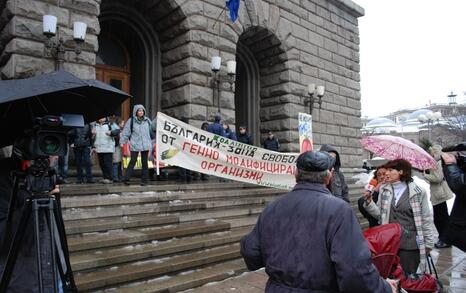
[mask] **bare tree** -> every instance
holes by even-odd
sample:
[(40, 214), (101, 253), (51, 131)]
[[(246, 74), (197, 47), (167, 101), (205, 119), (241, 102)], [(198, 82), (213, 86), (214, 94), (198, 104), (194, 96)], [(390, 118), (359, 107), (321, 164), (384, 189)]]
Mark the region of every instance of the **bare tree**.
[(445, 117), (445, 122), (438, 125), (438, 127), (442, 128), (445, 131), (454, 136), (455, 136), (458, 141), (466, 141), (466, 110), (465, 108), (461, 108), (456, 111), (449, 117)]

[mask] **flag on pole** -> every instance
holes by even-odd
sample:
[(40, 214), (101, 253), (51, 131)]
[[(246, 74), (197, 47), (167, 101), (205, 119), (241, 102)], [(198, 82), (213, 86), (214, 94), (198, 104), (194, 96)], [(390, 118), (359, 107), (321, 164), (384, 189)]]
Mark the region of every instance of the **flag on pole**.
[(240, 0), (228, 0), (226, 3), (226, 5), (230, 12), (230, 17), (233, 23), (234, 22), (235, 22), (238, 16), (238, 13), (240, 4)]

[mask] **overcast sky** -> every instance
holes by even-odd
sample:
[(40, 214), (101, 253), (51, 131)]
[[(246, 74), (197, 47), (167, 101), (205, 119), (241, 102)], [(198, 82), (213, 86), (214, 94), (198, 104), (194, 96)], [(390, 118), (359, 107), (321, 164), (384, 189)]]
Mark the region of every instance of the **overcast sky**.
[(388, 114), (401, 108), (421, 107), (431, 102), (444, 103), (448, 101), (447, 95), (452, 91), (457, 94), (457, 102), (462, 102), (464, 98), (463, 93), (466, 89), (466, 0), (353, 0), (365, 9), (365, 16), (359, 18), (360, 41), (362, 112), (363, 116), (375, 117)]

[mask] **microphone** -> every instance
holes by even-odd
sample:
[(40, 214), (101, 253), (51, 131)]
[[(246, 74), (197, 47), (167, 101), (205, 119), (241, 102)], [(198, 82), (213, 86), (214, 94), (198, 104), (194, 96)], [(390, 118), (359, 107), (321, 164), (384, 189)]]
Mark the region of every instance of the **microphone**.
[(370, 180), (366, 187), (366, 190), (370, 192), (371, 193), (373, 192), (378, 183), (378, 181), (374, 178)]

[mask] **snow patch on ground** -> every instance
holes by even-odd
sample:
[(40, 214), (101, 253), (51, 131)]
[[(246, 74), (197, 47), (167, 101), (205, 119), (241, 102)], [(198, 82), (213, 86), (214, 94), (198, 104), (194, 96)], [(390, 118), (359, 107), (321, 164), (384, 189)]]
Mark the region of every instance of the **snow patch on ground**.
[(169, 201), (169, 205), (171, 206), (176, 205), (180, 205), (184, 203), (182, 200), (171, 200), (173, 201)]

